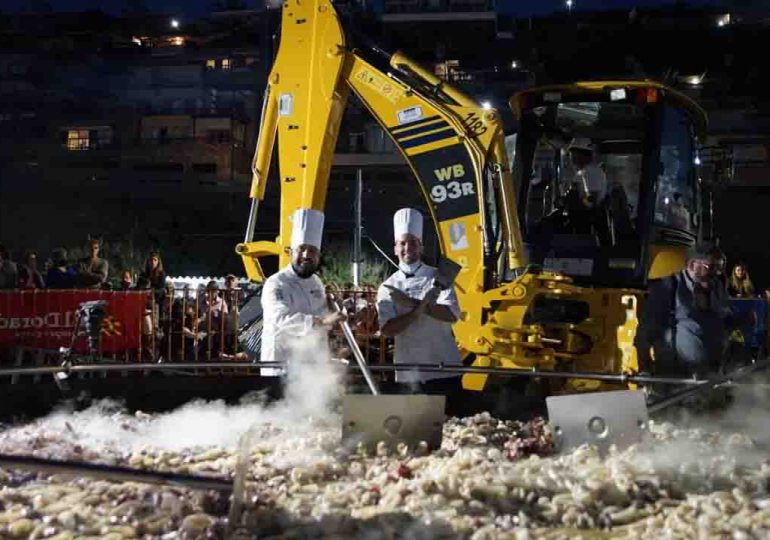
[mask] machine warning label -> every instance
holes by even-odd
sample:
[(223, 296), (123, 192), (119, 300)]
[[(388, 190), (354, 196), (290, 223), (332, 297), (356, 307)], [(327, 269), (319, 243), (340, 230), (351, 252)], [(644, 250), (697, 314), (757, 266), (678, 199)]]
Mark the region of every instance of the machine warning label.
[(478, 195), (476, 191), (476, 180), (472, 163), (463, 145), (458, 144), (409, 157), (429, 198), (439, 220), (444, 221), (478, 213)]
[(285, 93), (280, 95), (279, 100), (279, 116), (291, 116), (293, 109), (293, 95), (290, 93)]
[(400, 125), (412, 122), (421, 119), (423, 116), (423, 112), (421, 106), (414, 106), (399, 111), (397, 112), (398, 124)]
[(355, 75), (356, 79), (369, 86), (373, 90), (392, 103), (394, 103), (403, 97), (404, 93), (398, 86), (391, 81), (382, 77), (374, 71), (365, 68), (358, 71)]
[(455, 222), (449, 227), (450, 247), (451, 251), (459, 251), (467, 249), (469, 247), (465, 224), (461, 222)]

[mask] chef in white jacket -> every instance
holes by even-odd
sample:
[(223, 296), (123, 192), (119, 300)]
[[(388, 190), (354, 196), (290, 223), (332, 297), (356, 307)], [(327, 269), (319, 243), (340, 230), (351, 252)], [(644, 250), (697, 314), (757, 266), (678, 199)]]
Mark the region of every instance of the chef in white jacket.
[[(453, 289), (440, 290), (433, 285), (438, 269), (421, 262), (422, 247), (423, 218), (419, 211), (405, 207), (394, 214), (394, 252), (399, 261), (399, 270), (390, 276), (379, 288), (377, 296), (377, 307), (381, 332), (387, 336), (394, 336), (395, 345), (394, 364), (430, 364), (461, 365), (461, 360), (451, 326), (460, 316), (458, 301)], [(428, 393), (447, 394), (460, 389), (460, 375), (455, 373), (400, 371), (396, 373), (396, 382), (412, 384), (413, 390)]]
[[(329, 347), (328, 330), (342, 319), (343, 315), (329, 310), (323, 283), (315, 273), (320, 263), (320, 251), (324, 220), (324, 213), (311, 209), (297, 209), (292, 217), (291, 260), (289, 265), (267, 279), (264, 284), (261, 299), (263, 314), (263, 329), (260, 361), (265, 362), (288, 362), (301, 351), (309, 347)], [(285, 373), (282, 368), (263, 368), (260, 373), (264, 376), (276, 376)]]

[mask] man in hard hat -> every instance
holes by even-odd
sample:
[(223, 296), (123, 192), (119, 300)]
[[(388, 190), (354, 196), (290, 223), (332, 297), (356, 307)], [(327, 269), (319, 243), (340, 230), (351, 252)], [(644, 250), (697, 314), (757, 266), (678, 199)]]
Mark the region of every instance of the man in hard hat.
[(580, 190), (586, 201), (593, 205), (600, 203), (604, 198), (607, 192), (607, 180), (604, 171), (594, 162), (593, 146), (589, 138), (577, 137), (572, 140), (568, 147), (570, 159), (573, 169), (573, 175), (571, 180), (571, 184), (577, 184), (577, 188)]
[[(266, 280), (262, 291), (261, 302), (263, 310), (263, 328), (260, 361), (265, 362), (289, 362), (303, 346), (311, 343), (328, 349), (328, 330), (343, 319), (343, 315), (329, 310), (323, 283), (315, 273), (320, 263), (320, 251), (324, 220), (324, 213), (311, 209), (297, 209), (292, 217), (291, 258), (290, 264)], [(280, 368), (262, 368), (260, 374), (268, 376), (282, 375), (285, 371)]]
[(566, 185), (568, 190), (565, 196), (564, 203), (570, 231), (579, 234), (587, 234), (596, 233), (603, 246), (610, 242), (610, 237), (604, 203), (607, 192), (607, 180), (603, 170), (593, 162), (593, 147), (589, 139), (577, 136), (568, 146), (571, 168), (568, 168)]
[[(452, 287), (442, 290), (434, 285), (438, 269), (421, 262), (422, 249), (423, 217), (416, 209), (404, 208), (394, 214), (394, 251), (399, 261), (399, 270), (390, 276), (379, 288), (377, 298), (377, 307), (381, 331), (385, 336), (395, 336), (395, 349), (394, 360), (395, 364), (460, 365), (461, 360), (451, 327), (460, 314), (457, 298)], [(412, 383), (412, 389), (424, 392), (449, 394), (460, 389), (460, 375), (455, 373), (397, 371), (396, 383)]]

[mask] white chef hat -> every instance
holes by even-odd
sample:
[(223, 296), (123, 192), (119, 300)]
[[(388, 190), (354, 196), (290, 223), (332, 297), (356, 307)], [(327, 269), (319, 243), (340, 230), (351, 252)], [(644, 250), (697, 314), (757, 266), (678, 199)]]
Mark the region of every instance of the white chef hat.
[(402, 208), (395, 213), (393, 218), (394, 238), (397, 239), (404, 234), (410, 234), (422, 240), (423, 226), (423, 217), (419, 211), (411, 208)]
[(314, 246), (319, 249), (321, 248), (321, 241), (323, 232), (324, 218), (324, 214), (318, 210), (301, 208), (296, 210), (291, 217), (292, 225), (291, 248), (294, 249), (304, 244)]

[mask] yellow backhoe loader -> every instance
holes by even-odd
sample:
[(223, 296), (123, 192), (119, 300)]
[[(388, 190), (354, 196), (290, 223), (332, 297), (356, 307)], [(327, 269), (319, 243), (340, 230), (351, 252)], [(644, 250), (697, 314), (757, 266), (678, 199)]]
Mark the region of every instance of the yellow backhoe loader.
[[(639, 305), (648, 278), (670, 274), (682, 266), (685, 248), (697, 240), (700, 218), (696, 141), (706, 133), (706, 115), (692, 100), (668, 87), (649, 81), (600, 81), (534, 89), (515, 95), (510, 103), (521, 123), (510, 163), (499, 113), (478, 103), (399, 52), (393, 54), (351, 42), (331, 0), (286, 0), (283, 5), (280, 46), (268, 80), (253, 167), (252, 204), (245, 241), (237, 246), (250, 280), (264, 280), (259, 258), (278, 255), (281, 265), (287, 264), (292, 225), (288, 217), (299, 207), (324, 209), (334, 149), (346, 103), (352, 90), (390, 137), (410, 167), (431, 211), (442, 255), (463, 267), (454, 283), (463, 315), (453, 328), (461, 352), (478, 371), (464, 374), (463, 385), (468, 390), (483, 390), (492, 371), (495, 377), (509, 369), (567, 373), (633, 374), (638, 371), (633, 341)], [(277, 142), (281, 194), (279, 235), (274, 242), (253, 242), (259, 202), (264, 198), (272, 154)], [(605, 183), (594, 190), (582, 189), (569, 156), (580, 140), (590, 144)], [(561, 393), (618, 388), (618, 379), (565, 377), (553, 379), (548, 392)]]

